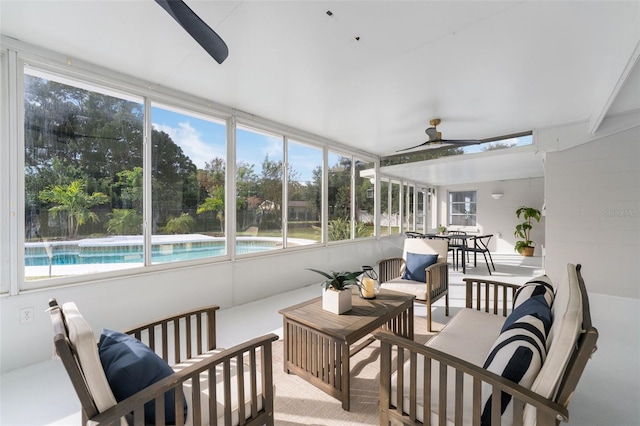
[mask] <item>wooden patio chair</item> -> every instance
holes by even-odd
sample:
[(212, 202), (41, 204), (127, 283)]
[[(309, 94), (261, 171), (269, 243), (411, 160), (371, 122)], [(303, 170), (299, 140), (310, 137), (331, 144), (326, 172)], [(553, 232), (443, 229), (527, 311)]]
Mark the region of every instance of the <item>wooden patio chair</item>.
[[(407, 238), (404, 242), (403, 257), (386, 259), (379, 261), (379, 279), (382, 288), (415, 295), (415, 302), (427, 304), (427, 331), (432, 332), (432, 315), (431, 311), (432, 303), (445, 296), (445, 314), (449, 316), (449, 299), (448, 292), (449, 282), (447, 258), (449, 249), (447, 240), (437, 239)], [(436, 263), (429, 263), (433, 259)], [(426, 258), (430, 255), (431, 259)]]

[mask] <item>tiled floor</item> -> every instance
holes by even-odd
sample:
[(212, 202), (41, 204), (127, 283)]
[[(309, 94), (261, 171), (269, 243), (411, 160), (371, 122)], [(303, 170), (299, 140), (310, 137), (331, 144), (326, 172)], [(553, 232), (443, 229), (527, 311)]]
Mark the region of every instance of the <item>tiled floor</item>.
[[(569, 408), (571, 425), (631, 426), (640, 424), (640, 388), (637, 382), (640, 378), (640, 316), (640, 301), (600, 295), (590, 295), (594, 325), (600, 329), (599, 350), (589, 364)], [(59, 361), (52, 360), (8, 373), (0, 377), (0, 426), (73, 425), (80, 425), (79, 404), (64, 370)], [(270, 331), (281, 335), (282, 319), (278, 313), (280, 309), (319, 295), (319, 286), (313, 285), (255, 302), (218, 311), (218, 346), (227, 347)], [(525, 258), (513, 255), (493, 255), (497, 271), (492, 275), (495, 280), (521, 283), (541, 273), (541, 257)], [(450, 271), (450, 304), (454, 313), (456, 309), (464, 306), (464, 290), (461, 279), (467, 276), (488, 275), (484, 260), (478, 259), (478, 266), (469, 268), (464, 276), (460, 271)], [(446, 322), (442, 299), (433, 312), (435, 322)], [(424, 316), (426, 312), (424, 305), (416, 305), (416, 315)], [(233, 328), (225, 328), (222, 324), (234, 324)], [(318, 418), (318, 424), (330, 424), (322, 421)]]

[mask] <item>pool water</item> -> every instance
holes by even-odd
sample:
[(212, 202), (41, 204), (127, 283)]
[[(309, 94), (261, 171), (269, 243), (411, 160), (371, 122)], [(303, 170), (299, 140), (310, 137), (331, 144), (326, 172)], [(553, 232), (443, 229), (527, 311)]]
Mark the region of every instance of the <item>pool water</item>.
[[(143, 263), (142, 245), (110, 246), (100, 246), (82, 247), (69, 243), (51, 246), (51, 265), (103, 264), (108, 263)], [(163, 263), (201, 259), (211, 257), (222, 256), (226, 254), (226, 250), (223, 240), (214, 242), (200, 242), (196, 243), (186, 242), (175, 244), (153, 244), (152, 249), (152, 263)], [(25, 247), (25, 266), (48, 266), (50, 262), (49, 255), (41, 244), (39, 247)], [(277, 247), (274, 243), (267, 241), (237, 241), (236, 252), (242, 254), (272, 250)]]

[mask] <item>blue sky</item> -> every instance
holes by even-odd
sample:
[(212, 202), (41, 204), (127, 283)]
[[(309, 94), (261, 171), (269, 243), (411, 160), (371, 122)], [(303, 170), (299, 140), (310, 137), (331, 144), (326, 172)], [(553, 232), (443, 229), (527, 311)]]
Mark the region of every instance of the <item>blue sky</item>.
[[(159, 107), (153, 107), (152, 112), (152, 121), (154, 129), (164, 131), (176, 142), (200, 170), (205, 168), (205, 162), (210, 162), (215, 157), (226, 159), (226, 128), (224, 122), (218, 122), (196, 116), (183, 114)], [(238, 126), (236, 137), (237, 139), (236, 154), (237, 162), (254, 163), (254, 172), (259, 175), (261, 171), (261, 165), (267, 154), (272, 161), (281, 161), (283, 157), (283, 144), (282, 137), (259, 132)], [(322, 152), (320, 148), (306, 145), (290, 140), (288, 145), (289, 151), (288, 161), (291, 166), (297, 173), (299, 181), (310, 181), (312, 177), (312, 170), (322, 164)], [(503, 140), (498, 142), (519, 146), (531, 144), (532, 136)], [(464, 147), (465, 153), (480, 152), (483, 145)], [(330, 163), (335, 163), (339, 160), (339, 156), (330, 155)]]
[(473, 145), (464, 147), (463, 149), (465, 154), (472, 153), (482, 152), (482, 148), (486, 148), (488, 145), (495, 144), (504, 144), (513, 146), (517, 146), (532, 145), (532, 135), (525, 136), (516, 138), (505, 139), (491, 143), (487, 144)]
[[(152, 112), (152, 124), (154, 129), (167, 133), (172, 139), (194, 163), (200, 169), (205, 168), (205, 162), (210, 162), (215, 157), (226, 159), (226, 128), (224, 123), (209, 120), (195, 116), (183, 114), (159, 107), (153, 107)], [(254, 171), (259, 175), (261, 171), (261, 165), (267, 154), (272, 161), (279, 161), (283, 159), (283, 144), (282, 137), (257, 132), (244, 128), (238, 127), (236, 138), (237, 138), (236, 157), (239, 161), (256, 164)], [(299, 175), (299, 179), (303, 181), (311, 180), (313, 169), (322, 163), (322, 152), (320, 148), (309, 146), (289, 141), (289, 162)]]

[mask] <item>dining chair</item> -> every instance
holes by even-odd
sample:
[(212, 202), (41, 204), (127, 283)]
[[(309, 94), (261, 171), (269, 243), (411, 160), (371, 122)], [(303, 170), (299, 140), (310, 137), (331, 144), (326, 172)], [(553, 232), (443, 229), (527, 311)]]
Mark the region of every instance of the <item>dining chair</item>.
[(449, 251), (452, 252), (452, 264), (455, 270), (459, 269), (458, 268), (458, 255), (460, 251), (466, 251), (466, 239), (458, 237), (462, 235), (468, 235), (463, 231), (450, 231), (447, 235), (449, 242)]
[[(495, 272), (495, 266), (492, 259), (491, 254), (488, 247), (493, 234), (489, 234), (485, 235), (477, 236), (470, 238), (473, 240), (473, 244), (466, 247), (467, 253), (472, 252), (474, 253), (474, 266), (477, 266), (477, 254), (482, 253), (484, 257), (490, 275), (492, 275), (491, 270), (489, 266), (489, 260), (491, 261), (491, 265)], [(489, 256), (487, 260), (487, 255)]]
[(406, 238), (424, 238), (425, 236), (424, 234), (417, 232), (411, 231), (409, 231), (404, 234), (408, 237)]

